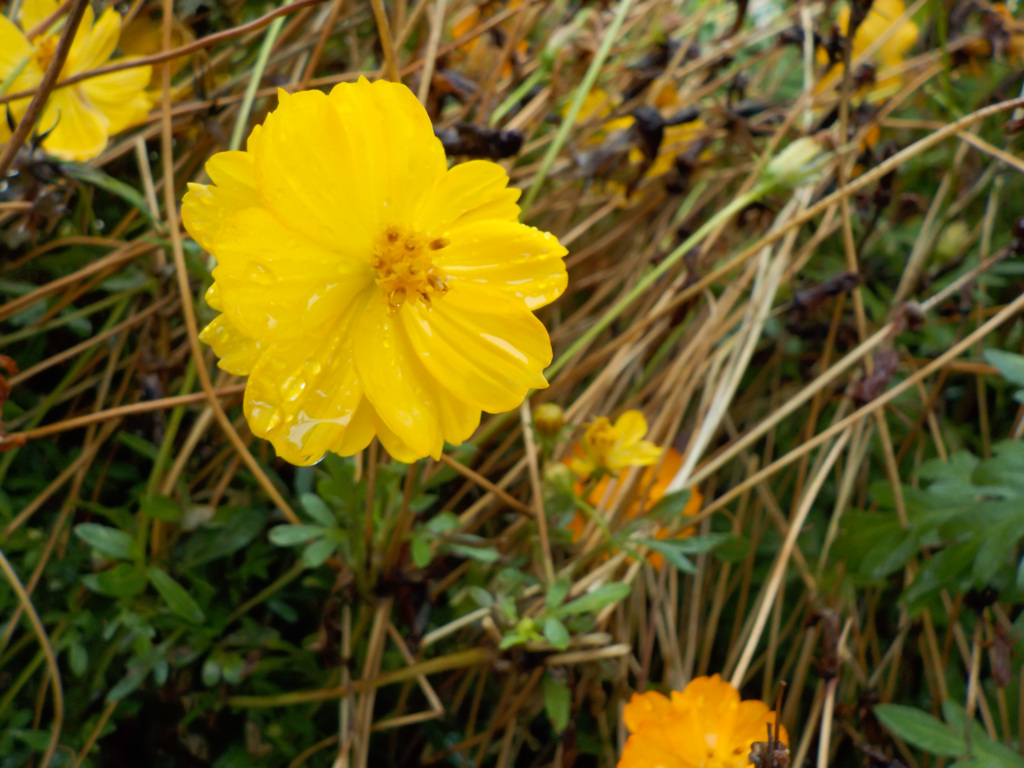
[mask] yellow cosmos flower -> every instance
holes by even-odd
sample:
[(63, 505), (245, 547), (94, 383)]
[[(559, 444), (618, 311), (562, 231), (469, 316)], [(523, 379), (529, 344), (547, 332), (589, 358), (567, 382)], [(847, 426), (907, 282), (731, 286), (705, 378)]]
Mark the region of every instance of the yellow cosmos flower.
[(648, 466), (656, 463), (663, 451), (653, 443), (642, 439), (647, 432), (648, 426), (643, 414), (637, 410), (630, 410), (622, 414), (613, 425), (607, 417), (597, 417), (585, 432), (581, 444), (583, 455), (572, 460), (571, 467), (579, 475), (586, 477), (599, 470), (613, 475), (628, 467), (635, 466)]
[(556, 299), (566, 287), (565, 250), (554, 236), (519, 223), (518, 195), (499, 164), (475, 160), (449, 168), (425, 110), (405, 85), (362, 80), (324, 92), (279, 93), (279, 106), (251, 134), (245, 151), (217, 153), (206, 165), (212, 185), (191, 184), (181, 210), (186, 229), (218, 261), (207, 303), (221, 313), (202, 333), (228, 372), (249, 376), (243, 408), (253, 433), (271, 441), (280, 456), (293, 464), (314, 464), (329, 450), (346, 456), (363, 449), (376, 434), (389, 454), (402, 461), (440, 455), (445, 441), (459, 445), (475, 431), (483, 411), (500, 412), (519, 406), (529, 389), (548, 385), (542, 373), (552, 356), (548, 332), (532, 312)]
[[(739, 694), (732, 685), (714, 676), (693, 679), (682, 692), (673, 691), (670, 699), (657, 692), (634, 694), (622, 713), (624, 722), (630, 733), (617, 768), (742, 768), (751, 764), (748, 757), (753, 743), (767, 740), (767, 726), (774, 723), (775, 715), (766, 704), (757, 700), (741, 701)], [(788, 745), (788, 734), (780, 727), (779, 741)]]
[[(140, 66), (91, 78), (75, 85), (56, 89), (50, 94), (35, 132), (45, 136), (41, 146), (52, 155), (63, 160), (83, 161), (101, 154), (110, 136), (144, 120), (152, 104), (145, 91), (151, 76), (150, 66)], [(47, 29), (39, 29), (60, 7), (58, 0), (24, 0), (17, 24), (0, 15), (0, 81), (5, 81), (21, 69), (8, 88), (11, 93), (33, 89), (39, 85), (56, 49), (63, 20), (59, 18)], [(60, 75), (61, 79), (97, 68), (110, 60), (120, 36), (121, 16), (110, 7), (96, 20), (91, 7), (87, 6)], [(22, 118), (30, 102), (29, 98), (14, 100), (8, 105), (15, 122)], [(6, 119), (0, 119), (0, 145), (9, 140), (10, 132)], [(26, 35), (38, 31), (37, 36), (30, 40)]]
[[(886, 34), (906, 10), (903, 0), (875, 0), (869, 12), (857, 29), (852, 46), (851, 61), (855, 60), (876, 40)], [(917, 42), (919, 35), (918, 25), (911, 21), (906, 21), (873, 53), (872, 62), (878, 72), (894, 68), (901, 64), (906, 53)], [(903, 78), (897, 74), (877, 82), (870, 90), (869, 100), (881, 100), (893, 95), (902, 86)], [(842, 66), (837, 66), (829, 70), (819, 85), (819, 91), (837, 88), (842, 76)], [(839, 12), (837, 20), (840, 31), (845, 35), (848, 31), (850, 14), (849, 7), (844, 6)], [(823, 52), (819, 52), (819, 61), (827, 59)]]

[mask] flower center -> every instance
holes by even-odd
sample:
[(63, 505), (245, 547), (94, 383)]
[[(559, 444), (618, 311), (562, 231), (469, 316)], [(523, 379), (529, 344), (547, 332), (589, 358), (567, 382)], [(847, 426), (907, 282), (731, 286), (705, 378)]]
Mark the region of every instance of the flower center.
[(443, 237), (431, 239), (420, 233), (396, 226), (387, 226), (374, 242), (371, 265), (377, 272), (376, 283), (384, 292), (391, 311), (396, 312), (405, 302), (418, 300), (429, 306), (432, 299), (443, 296), (448, 289), (446, 275), (433, 261), (434, 253), (448, 246), (449, 240)]
[(45, 72), (53, 58), (56, 51), (58, 36), (54, 35), (50, 35), (41, 40), (33, 53), (33, 57), (38, 67)]

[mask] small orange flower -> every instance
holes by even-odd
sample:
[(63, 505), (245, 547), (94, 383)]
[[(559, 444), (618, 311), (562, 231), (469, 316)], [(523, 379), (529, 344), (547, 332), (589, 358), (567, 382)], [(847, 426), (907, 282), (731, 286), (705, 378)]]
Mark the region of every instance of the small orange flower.
[[(759, 700), (740, 701), (739, 691), (716, 675), (693, 679), (682, 692), (673, 691), (670, 699), (657, 692), (635, 693), (623, 711), (624, 722), (630, 733), (617, 768), (742, 768), (750, 764), (749, 757), (752, 743), (767, 740), (767, 726), (775, 722), (775, 713)], [(780, 727), (779, 740), (788, 745), (788, 734)]]
[[(626, 519), (634, 519), (644, 510), (652, 507), (664, 496), (668, 486), (675, 476), (682, 464), (682, 455), (673, 448), (668, 448), (659, 467), (651, 466), (647, 468), (641, 478), (634, 500), (625, 511)], [(611, 476), (604, 475), (589, 493), (586, 500), (593, 506), (598, 505), (605, 497)], [(702, 505), (703, 497), (696, 488), (692, 488), (690, 497), (682, 514), (685, 518), (697, 513)], [(584, 516), (577, 512), (567, 528), (572, 534), (572, 542), (579, 542), (586, 524)], [(662, 553), (652, 551), (646, 559), (656, 568), (660, 568), (664, 561)], [(658, 527), (653, 537), (659, 540), (666, 540), (671, 536), (667, 527)], [(673, 538), (680, 539), (690, 536), (694, 532), (690, 527), (676, 534)], [(578, 497), (584, 493), (583, 483), (577, 482), (574, 489)], [(612, 504), (618, 496), (617, 488), (607, 503)]]

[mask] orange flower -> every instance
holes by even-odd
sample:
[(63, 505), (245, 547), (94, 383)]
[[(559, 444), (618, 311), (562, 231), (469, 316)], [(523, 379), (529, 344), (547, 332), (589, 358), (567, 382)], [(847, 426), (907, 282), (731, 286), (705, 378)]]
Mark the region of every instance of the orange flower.
[[(647, 467), (642, 476), (634, 500), (625, 511), (626, 519), (634, 519), (645, 509), (649, 509), (663, 497), (669, 484), (675, 476), (682, 464), (682, 455), (673, 448), (668, 448), (660, 465)], [(587, 502), (594, 507), (604, 499), (611, 477), (605, 474), (587, 496)], [(573, 542), (579, 542), (587, 521), (578, 510), (567, 528), (572, 534)], [(685, 518), (697, 513), (702, 505), (703, 497), (696, 488), (692, 488), (690, 498), (682, 514)], [(656, 568), (660, 568), (664, 561), (662, 553), (651, 551), (646, 559)], [(660, 527), (655, 531), (654, 538), (664, 540), (670, 537), (669, 528)], [(681, 539), (692, 535), (693, 530), (688, 528), (677, 533), (673, 538)], [(585, 491), (582, 482), (577, 482), (574, 489), (578, 497)], [(609, 505), (614, 502), (618, 495), (618, 487), (608, 501)], [(574, 459), (568, 458), (564, 463), (569, 464)]]
[[(635, 693), (623, 711), (624, 722), (630, 733), (617, 768), (741, 768), (750, 765), (749, 754), (753, 743), (767, 740), (767, 726), (774, 723), (775, 715), (766, 704), (757, 700), (740, 701), (739, 691), (716, 675), (693, 679), (682, 692), (673, 691), (670, 699), (657, 692)], [(779, 740), (788, 745), (788, 734), (780, 727)]]

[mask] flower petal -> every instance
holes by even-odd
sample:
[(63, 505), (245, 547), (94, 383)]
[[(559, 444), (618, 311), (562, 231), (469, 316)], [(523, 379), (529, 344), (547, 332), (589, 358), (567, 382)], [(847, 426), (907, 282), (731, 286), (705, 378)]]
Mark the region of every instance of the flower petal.
[(315, 244), (284, 226), (267, 209), (249, 208), (236, 213), (223, 220), (213, 244), (213, 250), (219, 262), (213, 274), (219, 285), (225, 312), (231, 322), (245, 335), (262, 340), (280, 340), (308, 334), (343, 313), (370, 283), (373, 274), (368, 266)]
[[(308, 465), (319, 461), (328, 450), (341, 441), (363, 398), (362, 391), (352, 362), (351, 335), (359, 312), (352, 310), (316, 337), (308, 337), (297, 342), (283, 342), (270, 345), (252, 370), (245, 393), (244, 410), (253, 433), (272, 442), (279, 456), (296, 465)], [(366, 432), (360, 424), (359, 434)]]
[(341, 136), (335, 138), (336, 143), (344, 138), (356, 162), (351, 182), (354, 187), (368, 196), (370, 224), (412, 222), (422, 202), (434, 185), (446, 172), (447, 166), (444, 151), (425, 109), (405, 85), (382, 80), (372, 83), (363, 78), (356, 83), (341, 83), (334, 87), (329, 96), (345, 127)]
[(151, 101), (145, 90), (150, 81), (151, 69), (148, 65), (114, 72), (89, 79), (80, 86), (95, 107), (102, 111), (109, 121), (108, 133), (112, 135), (144, 121), (151, 106)]
[(279, 106), (267, 118), (253, 147), (256, 166), (257, 187), (264, 203), (284, 224), (324, 247), (334, 247), (343, 242), (353, 251), (362, 252), (369, 259), (372, 229), (369, 225), (369, 213), (373, 198), (368, 194), (367, 175), (373, 171), (353, 155), (346, 133), (353, 129), (345, 124), (329, 98), (321, 91), (306, 91), (291, 95), (281, 90)]
[(32, 48), (22, 31), (7, 17), (0, 15), (0, 78), (5, 78), (16, 68), (32, 56)]
[[(56, 13), (60, 6), (59, 0), (24, 0), (20, 6), (19, 22), (22, 29), (26, 32), (33, 31), (49, 18)], [(87, 6), (86, 13), (91, 13), (91, 7)]]
[(518, 408), (530, 389), (547, 387), (542, 371), (551, 362), (552, 352), (546, 329), (523, 305), (510, 299), (488, 296), (481, 301), (470, 292), (456, 288), (427, 308), (420, 304), (403, 308), (401, 315), (413, 348), (427, 370), (449, 393), (480, 410), (496, 413)]
[(533, 310), (551, 303), (566, 289), (567, 275), (563, 259), (567, 251), (553, 235), (522, 224), (506, 221), (480, 221), (451, 231), (450, 244), (439, 252), (436, 263), (449, 277), (453, 286), (459, 281), (496, 294), (518, 299)]
[(241, 151), (215, 153), (206, 164), (206, 171), (215, 184), (207, 185), (189, 183), (189, 190), (184, 197), (181, 212), (184, 225), (189, 234), (207, 251), (212, 251), (214, 239), (224, 219), (244, 209), (259, 206), (259, 198), (256, 191), (255, 168), (252, 154)]
[[(353, 339), (355, 365), (366, 394), (384, 425), (418, 457), (430, 455), (439, 458), (444, 442), (438, 405), (432, 381), (413, 350), (398, 314), (391, 312), (381, 292), (371, 292)], [(399, 458), (385, 443), (389, 452)]]
[(62, 160), (84, 161), (98, 156), (106, 146), (108, 120), (99, 110), (84, 101), (73, 88), (61, 88), (52, 93), (47, 102), (36, 131), (40, 134), (49, 132), (42, 144), (48, 153)]
[(363, 397), (341, 437), (330, 447), (331, 451), (343, 456), (350, 456), (367, 447), (375, 435), (374, 409), (367, 399)]
[(428, 230), (435, 236), (442, 236), (449, 230), (479, 221), (494, 220), (505, 220), (518, 223), (520, 209), (516, 203), (521, 193), (519, 189), (506, 187), (509, 180), (504, 168), (496, 163), (482, 160), (474, 160), (454, 166), (439, 178), (427, 195), (417, 217), (421, 227)]
[(205, 327), (199, 336), (200, 340), (211, 346), (219, 359), (218, 366), (223, 370), (235, 375), (247, 375), (256, 364), (267, 345), (244, 335), (221, 314)]
[(615, 423), (614, 427), (618, 440), (626, 444), (632, 444), (641, 440), (646, 434), (648, 429), (648, 425), (642, 412), (638, 410), (628, 410), (619, 416)]
[(82, 72), (95, 68), (107, 62), (116, 48), (120, 34), (121, 16), (112, 8), (108, 8), (93, 25), (91, 18), (84, 16), (66, 61), (67, 71), (75, 73)]

